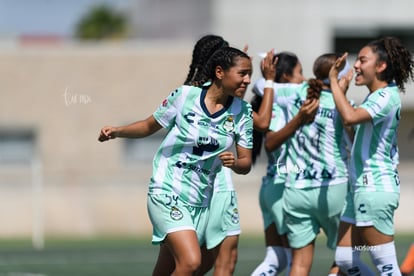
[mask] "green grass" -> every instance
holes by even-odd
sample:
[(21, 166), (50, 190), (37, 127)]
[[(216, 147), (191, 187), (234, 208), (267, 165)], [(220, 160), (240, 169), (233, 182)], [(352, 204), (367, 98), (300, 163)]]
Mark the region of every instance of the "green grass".
[[(158, 252), (158, 247), (151, 245), (149, 235), (148, 237), (127, 239), (123, 238), (108, 238), (87, 240), (55, 239), (47, 239), (45, 249), (41, 250), (32, 249), (29, 241), (6, 240), (0, 242), (0, 276), (38, 276), (42, 275), (55, 276), (93, 276), (98, 275), (103, 276), (107, 275), (116, 276), (132, 275), (143, 276), (151, 274)], [(239, 257), (235, 275), (249, 275), (264, 256), (263, 237), (242, 235), (239, 244)], [(320, 235), (316, 244), (315, 257), (311, 275), (327, 275), (327, 271), (333, 259), (333, 252), (325, 247), (325, 237)], [(399, 235), (395, 238), (399, 262), (402, 261), (410, 245), (414, 240), (414, 234)], [(368, 253), (362, 256), (369, 263)]]

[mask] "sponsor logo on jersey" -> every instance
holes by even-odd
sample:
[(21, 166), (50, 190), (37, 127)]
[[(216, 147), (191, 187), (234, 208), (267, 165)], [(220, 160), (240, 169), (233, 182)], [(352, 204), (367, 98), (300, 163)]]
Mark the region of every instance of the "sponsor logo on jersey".
[(196, 117), (195, 116), (195, 113), (193, 112), (189, 112), (183, 116), (188, 123), (190, 124), (194, 123), (194, 120), (190, 118)]
[(183, 215), (181, 211), (175, 206), (173, 206), (170, 213), (170, 216), (172, 219), (177, 221), (182, 219), (183, 217)]
[(224, 123), (223, 124), (223, 129), (228, 132), (232, 132), (234, 129), (234, 121), (233, 116), (228, 116)]
[(357, 210), (361, 213), (364, 214), (367, 212), (365, 208), (366, 207), (364, 203), (363, 203), (361, 204), (360, 204)]
[(219, 147), (219, 142), (215, 139), (211, 137), (199, 137), (197, 140), (197, 144), (194, 148), (193, 146), (193, 154), (197, 155), (198, 156), (202, 156), (204, 152), (212, 152), (216, 151)]
[(235, 208), (233, 209), (233, 213), (231, 217), (232, 222), (236, 224), (237, 223), (239, 223), (239, 217), (240, 219), (239, 215), (238, 210), (239, 209)]
[(209, 175), (211, 174), (211, 170), (204, 168), (203, 168), (198, 165), (190, 163), (183, 162), (181, 161), (177, 161), (175, 164), (175, 166), (181, 169), (187, 169), (195, 172), (204, 174), (205, 175)]

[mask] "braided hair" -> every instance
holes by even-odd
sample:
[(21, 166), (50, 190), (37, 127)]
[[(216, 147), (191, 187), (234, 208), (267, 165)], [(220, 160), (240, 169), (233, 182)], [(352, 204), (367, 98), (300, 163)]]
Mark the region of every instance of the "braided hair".
[(197, 41), (194, 47), (192, 55), (192, 61), (189, 67), (189, 71), (186, 79), (184, 82), (185, 85), (189, 85), (198, 86), (202, 85), (199, 80), (203, 65), (204, 67), (208, 60), (212, 56), (214, 52), (223, 47), (226, 47), (230, 44), (226, 41), (220, 36), (214, 35), (205, 35)]
[(246, 58), (250, 60), (250, 57), (244, 52), (236, 48), (230, 47), (223, 47), (213, 53), (213, 54), (202, 68), (201, 72), (198, 76), (198, 83), (202, 84), (208, 81), (212, 81), (216, 79), (215, 70), (218, 65), (225, 71), (236, 65), (236, 62), (241, 58)]
[(387, 65), (385, 70), (379, 74), (378, 78), (383, 81), (385, 81), (388, 83), (395, 81), (400, 91), (405, 92), (405, 83), (409, 80), (413, 81), (414, 75), (413, 71), (414, 65), (413, 58), (409, 50), (403, 46), (397, 38), (393, 37), (385, 37), (369, 42), (366, 46), (371, 48), (373, 52), (377, 54), (379, 62), (385, 62)]

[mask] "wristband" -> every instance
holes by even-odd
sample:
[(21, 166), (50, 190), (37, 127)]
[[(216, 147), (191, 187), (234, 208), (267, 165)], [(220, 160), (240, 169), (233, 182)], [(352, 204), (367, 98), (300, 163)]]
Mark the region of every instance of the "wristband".
[(264, 88), (269, 88), (273, 89), (273, 84), (274, 84), (273, 80), (266, 80), (265, 83)]

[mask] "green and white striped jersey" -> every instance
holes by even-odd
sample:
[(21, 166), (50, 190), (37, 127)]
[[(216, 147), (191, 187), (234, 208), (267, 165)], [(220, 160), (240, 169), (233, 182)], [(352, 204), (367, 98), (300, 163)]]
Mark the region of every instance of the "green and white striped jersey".
[(222, 170), (219, 171), (216, 176), (214, 184), (214, 192), (233, 191), (235, 190), (232, 175), (233, 171), (229, 168), (225, 167), (222, 167)]
[[(301, 188), (315, 187), (340, 184), (348, 182), (348, 172), (347, 165), (348, 155), (346, 150), (348, 138), (343, 126), (342, 120), (336, 109), (332, 93), (327, 90), (322, 90), (320, 97), (320, 101), (319, 108), (313, 122), (309, 124), (304, 125), (298, 129), (293, 137), (289, 139), (287, 147), (288, 155), (285, 170), (287, 174), (286, 186)], [(278, 86), (276, 94), (276, 102), (282, 109), (286, 110), (287, 117), (287, 121), (291, 120), (298, 112), (303, 103), (306, 99), (308, 85), (305, 81), (301, 86), (295, 85)]]
[(398, 87), (393, 83), (386, 87), (369, 94), (365, 100), (359, 107), (364, 108), (371, 116), (372, 120), (368, 122), (360, 124), (357, 129), (351, 154), (350, 173), (352, 182), (355, 190), (372, 191), (399, 192), (399, 180), (396, 168), (398, 163), (397, 130), (399, 125), (401, 104)]
[[(285, 184), (286, 178), (286, 173), (285, 169), (287, 150), (287, 143), (283, 143), (281, 147), (271, 152), (266, 152), (268, 158), (267, 173), (267, 177), (274, 177), (274, 184)], [(283, 109), (274, 102), (272, 110), (272, 117), (271, 122), (269, 128), (270, 131), (276, 132), (283, 128), (287, 123), (286, 119), (286, 115)]]
[(190, 86), (180, 86), (167, 97), (153, 114), (157, 122), (162, 126), (170, 130), (164, 139), (154, 157), (153, 164), (153, 172), (149, 187), (149, 194), (165, 194), (173, 200), (179, 198), (190, 205), (200, 207), (208, 206), (212, 195), (213, 183), (217, 173), (223, 168), (218, 155), (227, 150), (235, 143), (245, 148), (252, 148), (252, 135), (253, 123), (251, 105), (238, 98), (230, 97), (224, 108), (215, 114), (210, 114), (205, 105), (204, 100), (208, 90)]

